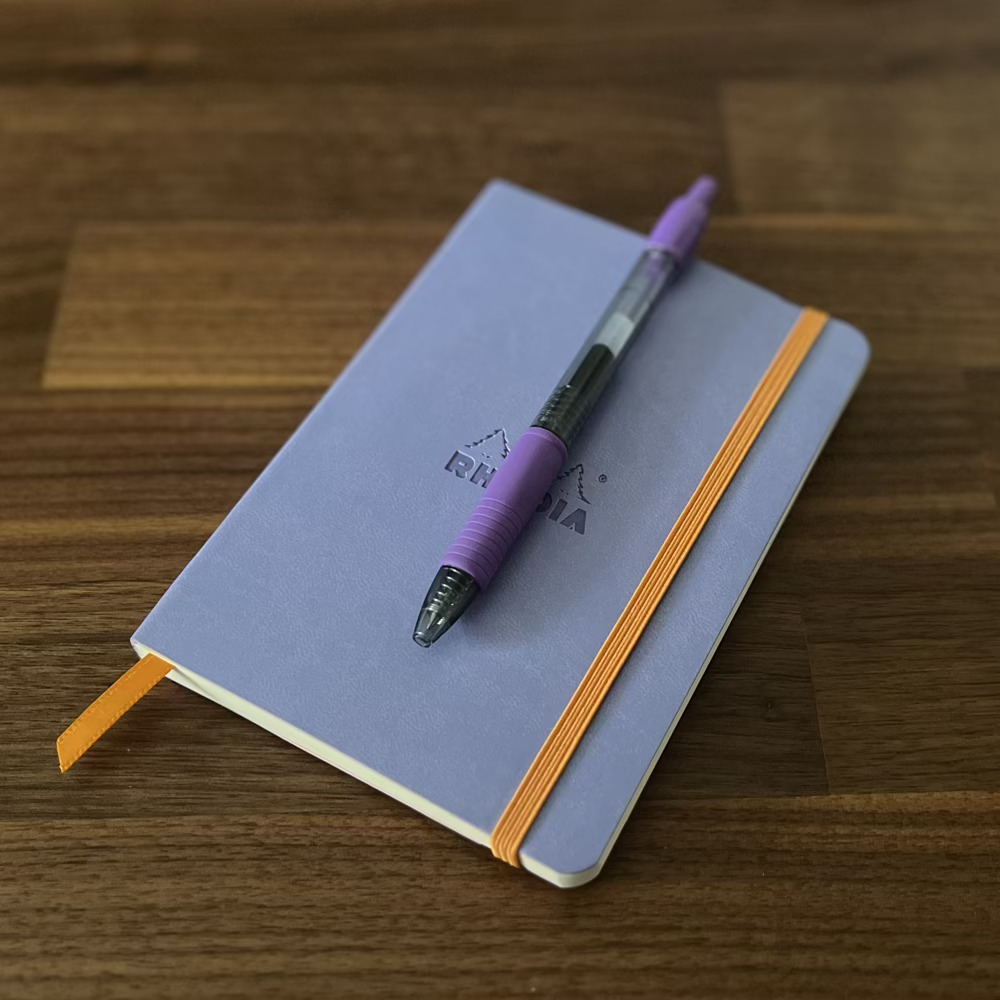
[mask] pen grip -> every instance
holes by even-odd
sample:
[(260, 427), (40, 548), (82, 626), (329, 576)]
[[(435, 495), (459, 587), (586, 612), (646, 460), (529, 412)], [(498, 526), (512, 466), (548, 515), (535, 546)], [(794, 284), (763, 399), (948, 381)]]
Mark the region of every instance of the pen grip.
[(519, 439), (493, 476), (473, 513), (442, 559), (442, 565), (456, 567), (472, 574), (482, 589), (488, 585), (508, 552), (543, 498), (567, 458), (567, 448), (558, 436), (543, 428), (531, 427)]

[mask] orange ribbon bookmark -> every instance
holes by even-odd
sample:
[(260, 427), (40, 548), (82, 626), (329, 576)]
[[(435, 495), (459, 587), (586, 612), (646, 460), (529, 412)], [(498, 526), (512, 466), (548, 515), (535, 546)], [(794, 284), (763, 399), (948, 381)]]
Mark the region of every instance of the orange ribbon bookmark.
[(150, 653), (141, 659), (93, 702), (59, 737), (56, 744), (60, 771), (65, 772), (130, 708), (171, 671), (173, 665)]

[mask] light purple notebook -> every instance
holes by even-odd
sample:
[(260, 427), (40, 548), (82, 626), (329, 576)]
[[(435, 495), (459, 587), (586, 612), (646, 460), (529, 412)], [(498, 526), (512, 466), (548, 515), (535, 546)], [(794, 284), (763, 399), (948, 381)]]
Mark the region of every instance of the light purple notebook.
[[(644, 246), (643, 237), (499, 181), (486, 188), (357, 356), (150, 613), (131, 640), (140, 656), (153, 651), (176, 666), (169, 676), (475, 841), (483, 844), (800, 311), (797, 305), (699, 260), (664, 297), (572, 449), (568, 467), (492, 585), (455, 627), (429, 651), (411, 640), (414, 617), (442, 554), (481, 495), (484, 480), (530, 421)], [(869, 348), (861, 333), (833, 320), (809, 354), (708, 523), (521, 848), (523, 867), (560, 886), (581, 884), (597, 874), (801, 486), (866, 366)]]

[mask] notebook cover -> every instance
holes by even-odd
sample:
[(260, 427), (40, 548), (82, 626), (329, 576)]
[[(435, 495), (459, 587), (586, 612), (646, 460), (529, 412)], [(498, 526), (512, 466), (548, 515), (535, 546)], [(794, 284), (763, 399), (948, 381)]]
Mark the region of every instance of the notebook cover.
[[(321, 755), (483, 844), (800, 311), (798, 306), (705, 262), (695, 261), (660, 303), (577, 441), (547, 511), (537, 514), (489, 590), (436, 646), (422, 650), (410, 639), (416, 612), (443, 553), (481, 494), (483, 480), (530, 421), (642, 249), (643, 237), (500, 181), (486, 187), (354, 360), (160, 600), (132, 638), (138, 653), (155, 652), (182, 668), (170, 675)], [(560, 885), (578, 884), (596, 874), (810, 468), (865, 368), (869, 351), (863, 335), (841, 321), (828, 323), (721, 501), (522, 846), (523, 866)]]

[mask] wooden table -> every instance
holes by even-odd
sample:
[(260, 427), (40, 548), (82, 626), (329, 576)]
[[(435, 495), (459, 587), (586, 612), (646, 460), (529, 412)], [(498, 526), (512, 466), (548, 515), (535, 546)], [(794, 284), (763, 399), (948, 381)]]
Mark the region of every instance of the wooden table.
[[(288, 0), (222, 5), (192, 0), (0, 0), (0, 733), (0, 997), (27, 997), (996, 997), (1000, 988), (1000, 66), (1000, 7), (992, 0), (755, 3), (392, 2)], [(875, 349), (871, 368), (757, 579), (599, 881), (577, 891), (558, 892), (186, 690), (163, 684), (63, 778), (55, 766), (54, 737), (132, 661), (129, 634), (341, 368), (482, 184), (500, 175), (629, 226), (646, 227), (665, 198), (702, 170), (718, 174), (723, 194), (704, 254), (795, 299), (827, 308), (865, 329)]]

